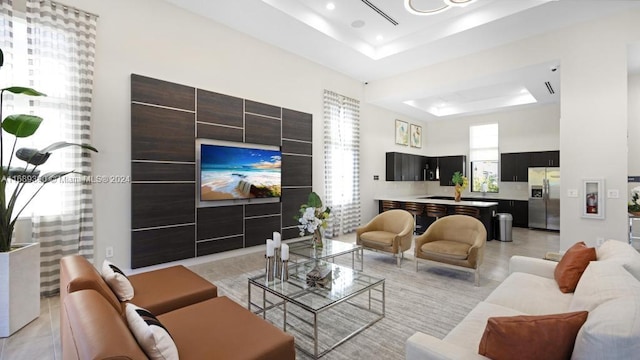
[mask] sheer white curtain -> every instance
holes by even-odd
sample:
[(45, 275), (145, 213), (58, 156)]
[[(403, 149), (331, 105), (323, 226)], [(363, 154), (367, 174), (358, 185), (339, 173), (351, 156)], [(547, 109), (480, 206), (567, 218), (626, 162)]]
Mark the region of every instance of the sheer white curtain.
[[(29, 86), (46, 93), (47, 97), (31, 99), (32, 112), (44, 118), (43, 124), (37, 133), (36, 141), (43, 141), (42, 146), (57, 141), (89, 144), (96, 29), (96, 16), (83, 11), (46, 0), (27, 0), (27, 49), (29, 68)], [(41, 292), (44, 296), (59, 292), (59, 259), (67, 254), (80, 254), (91, 260), (93, 256), (93, 199), (91, 182), (84, 178), (67, 177), (55, 184), (48, 184), (38, 196), (41, 206), (32, 207), (33, 237), (41, 245)], [(58, 170), (74, 170), (87, 175), (91, 175), (91, 154), (75, 146), (55, 152), (50, 159), (56, 158), (59, 162), (53, 162), (48, 166), (56, 166)]]
[(325, 233), (326, 237), (330, 238), (354, 231), (361, 223), (359, 180), (359, 101), (325, 89), (324, 94), (324, 126), (325, 204), (332, 208), (332, 218)]

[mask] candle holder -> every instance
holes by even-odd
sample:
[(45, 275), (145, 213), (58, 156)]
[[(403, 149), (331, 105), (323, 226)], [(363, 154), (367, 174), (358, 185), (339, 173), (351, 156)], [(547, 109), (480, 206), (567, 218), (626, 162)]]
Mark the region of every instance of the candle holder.
[(288, 260), (282, 260), (281, 263), (281, 268), (280, 279), (284, 282), (288, 280)]
[(265, 255), (266, 263), (266, 267), (265, 272), (267, 277), (267, 281), (272, 281), (274, 280), (275, 266), (274, 261), (275, 256), (269, 256)]
[(280, 248), (275, 248), (274, 251), (274, 257), (273, 276), (276, 278), (280, 278), (281, 264), (281, 253)]

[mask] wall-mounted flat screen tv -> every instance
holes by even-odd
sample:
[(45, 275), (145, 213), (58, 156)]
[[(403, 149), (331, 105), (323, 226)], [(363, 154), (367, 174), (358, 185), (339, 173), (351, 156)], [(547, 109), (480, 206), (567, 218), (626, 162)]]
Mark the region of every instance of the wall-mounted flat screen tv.
[(234, 143), (230, 145), (218, 145), (201, 143), (200, 148), (200, 201), (232, 200), (260, 198), (276, 198), (281, 196), (281, 150), (263, 148), (259, 145), (252, 145), (241, 143)]

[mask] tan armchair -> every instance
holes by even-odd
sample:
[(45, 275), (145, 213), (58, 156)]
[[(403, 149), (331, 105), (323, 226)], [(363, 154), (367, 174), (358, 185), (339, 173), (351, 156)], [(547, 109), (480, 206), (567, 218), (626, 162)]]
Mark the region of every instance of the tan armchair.
[(465, 215), (451, 215), (439, 219), (429, 226), (426, 231), (415, 239), (415, 259), (416, 272), (418, 269), (418, 259), (424, 259), (467, 268), (474, 269), (475, 279), (475, 285), (478, 286), (479, 282), (479, 268), (483, 260), (484, 250), (487, 237), (487, 233), (485, 227), (478, 219)]
[(411, 245), (414, 228), (414, 219), (411, 213), (400, 209), (396, 209), (386, 211), (377, 215), (367, 224), (356, 229), (356, 240), (357, 244), (369, 249), (389, 252), (397, 256), (397, 264), (401, 267), (401, 258), (403, 258), (403, 252), (409, 249)]

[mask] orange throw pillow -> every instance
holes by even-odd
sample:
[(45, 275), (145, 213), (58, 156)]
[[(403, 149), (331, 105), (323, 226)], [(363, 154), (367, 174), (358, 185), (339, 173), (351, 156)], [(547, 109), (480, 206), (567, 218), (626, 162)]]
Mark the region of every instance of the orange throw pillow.
[(523, 360), (538, 360), (542, 359), (549, 360), (563, 360), (570, 359), (572, 354), (576, 337), (581, 327), (589, 316), (587, 310), (570, 313), (534, 316), (491, 317), (487, 320), (487, 324), (479, 346), (479, 354), (495, 360), (510, 360), (514, 359)]
[(596, 261), (596, 252), (595, 248), (588, 248), (584, 242), (578, 242), (568, 249), (555, 268), (554, 275), (555, 279), (559, 286), (559, 289), (564, 293), (570, 293), (574, 292), (581, 276), (589, 264), (590, 261)]

